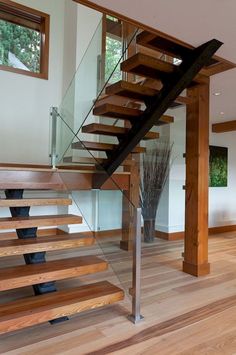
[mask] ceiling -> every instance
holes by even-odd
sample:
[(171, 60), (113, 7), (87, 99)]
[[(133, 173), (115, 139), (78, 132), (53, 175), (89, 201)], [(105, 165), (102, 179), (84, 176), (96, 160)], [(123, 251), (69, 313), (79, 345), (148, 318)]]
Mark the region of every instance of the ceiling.
[[(197, 46), (213, 38), (215, 38), (223, 42), (224, 44), (217, 53), (217, 55), (236, 63), (236, 0), (172, 0), (98, 0), (91, 1), (91, 2), (113, 10), (175, 37), (195, 46)], [(236, 69), (234, 69), (214, 76), (211, 80), (211, 101), (210, 110), (212, 122), (219, 122), (236, 119)], [(213, 92), (220, 92), (221, 96), (214, 96)]]

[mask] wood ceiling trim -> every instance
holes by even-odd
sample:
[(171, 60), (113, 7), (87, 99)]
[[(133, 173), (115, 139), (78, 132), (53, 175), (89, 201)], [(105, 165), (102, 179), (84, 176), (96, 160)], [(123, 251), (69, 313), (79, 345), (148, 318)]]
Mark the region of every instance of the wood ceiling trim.
[(223, 133), (227, 132), (236, 131), (236, 120), (231, 120), (233, 121), (221, 122), (223, 123), (212, 124), (212, 132), (215, 133)]

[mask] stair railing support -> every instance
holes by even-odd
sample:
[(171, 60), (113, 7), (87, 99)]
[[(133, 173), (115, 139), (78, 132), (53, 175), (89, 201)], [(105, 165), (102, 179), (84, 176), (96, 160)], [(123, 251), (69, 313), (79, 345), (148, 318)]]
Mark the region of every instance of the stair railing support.
[(137, 208), (136, 210), (135, 208), (135, 227), (136, 229), (135, 238), (133, 238), (133, 273), (132, 292), (131, 290), (132, 296), (132, 314), (128, 316), (129, 320), (135, 324), (141, 321), (144, 317), (140, 314), (141, 302), (141, 208)]
[(58, 112), (58, 108), (56, 107), (52, 107), (50, 112), (51, 120), (52, 120), (51, 125), (51, 154), (50, 152), (51, 164), (52, 168), (55, 169), (56, 167), (56, 163), (58, 155), (57, 152), (57, 126)]

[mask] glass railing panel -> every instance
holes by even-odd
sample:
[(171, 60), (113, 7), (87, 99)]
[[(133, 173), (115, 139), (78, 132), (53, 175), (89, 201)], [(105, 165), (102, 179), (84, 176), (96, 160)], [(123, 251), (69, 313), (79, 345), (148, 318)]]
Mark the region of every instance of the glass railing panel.
[[(134, 264), (133, 253), (133, 241), (136, 240), (136, 226), (135, 221), (137, 210), (136, 206), (129, 200), (130, 177), (129, 173), (118, 172), (109, 177), (100, 164), (104, 162), (105, 155), (96, 157), (97, 152), (92, 153), (87, 150), (83, 143), (68, 127), (58, 115), (59, 126), (58, 135), (61, 140), (71, 138), (73, 150), (76, 150), (77, 158), (87, 163), (78, 163), (75, 169), (70, 162), (65, 163), (63, 169), (59, 169), (60, 175), (64, 183), (66, 189), (73, 201), (72, 212), (83, 217), (83, 223), (79, 228), (79, 232), (84, 233), (89, 233), (94, 236), (95, 242), (93, 246), (82, 251), (87, 255), (96, 255), (107, 261), (108, 265), (107, 271), (94, 275), (84, 277), (80, 280), (86, 283), (95, 282), (102, 280), (106, 280), (116, 285), (125, 291), (125, 299), (124, 304), (127, 310), (127, 315), (132, 313), (133, 295), (133, 268)], [(93, 189), (93, 182), (102, 177), (104, 184), (98, 189)], [(71, 153), (71, 145), (68, 149), (70, 155)], [(71, 184), (72, 179), (74, 181), (72, 186)], [(60, 146), (63, 145), (60, 141)]]
[[(107, 36), (107, 51), (104, 52), (104, 45), (102, 40), (103, 24), (102, 20), (98, 26), (81, 61), (76, 73), (68, 89), (58, 110), (61, 117), (65, 124), (78, 136), (81, 141), (88, 141), (110, 143), (117, 144), (117, 138), (112, 136), (96, 134), (87, 130), (88, 125), (95, 123), (100, 124), (124, 126), (124, 121), (106, 117), (102, 117), (99, 113), (93, 112), (94, 108), (107, 102), (104, 96), (106, 87), (112, 83), (116, 82), (122, 78), (116, 73), (120, 72), (120, 63), (127, 57), (127, 53), (131, 45), (134, 47), (135, 41), (135, 37), (138, 31), (134, 29), (125, 37), (125, 41), (115, 38), (111, 36)], [(67, 154), (67, 148), (72, 143), (63, 136), (63, 145), (61, 149), (66, 148), (64, 152)], [(121, 29), (123, 37), (123, 22), (118, 22)], [(126, 105), (127, 100), (124, 99), (119, 105)], [(112, 50), (116, 51), (116, 55), (112, 55)], [(94, 157), (101, 156), (101, 152)]]

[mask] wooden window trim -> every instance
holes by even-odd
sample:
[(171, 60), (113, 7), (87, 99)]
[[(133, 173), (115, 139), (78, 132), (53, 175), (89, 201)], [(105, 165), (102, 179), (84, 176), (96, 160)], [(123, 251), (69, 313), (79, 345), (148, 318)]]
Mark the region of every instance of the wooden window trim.
[[(49, 64), (49, 48), (50, 26), (50, 15), (23, 5), (14, 2), (10, 0), (0, 0), (0, 11), (1, 9), (1, 4), (3, 9), (7, 9), (4, 15), (3, 17), (0, 13), (0, 19), (4, 20), (4, 16), (8, 22), (10, 22), (21, 25), (25, 27), (33, 29), (39, 31), (41, 34), (41, 44), (40, 67), (40, 72), (36, 73), (28, 71), (21, 69), (0, 65), (0, 70), (21, 74), (32, 77), (48, 80)], [(9, 13), (7, 10), (9, 8)]]

